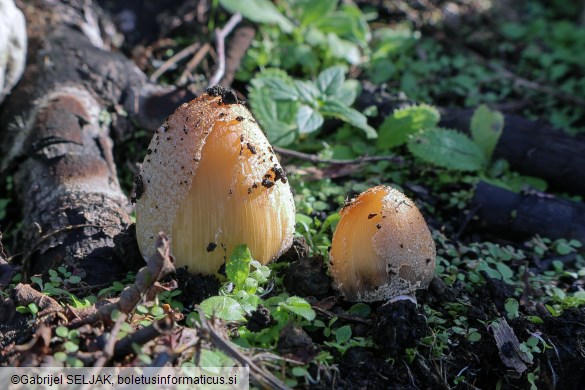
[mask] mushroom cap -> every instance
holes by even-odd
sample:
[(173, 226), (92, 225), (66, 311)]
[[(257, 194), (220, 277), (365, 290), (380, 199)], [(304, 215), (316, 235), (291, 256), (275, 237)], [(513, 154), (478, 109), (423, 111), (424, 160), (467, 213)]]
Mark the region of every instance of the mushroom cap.
[(181, 105), (155, 133), (136, 182), (136, 228), (139, 247), (143, 256), (151, 256), (155, 249), (154, 242), (160, 231), (166, 232), (171, 242), (171, 249), (178, 266), (188, 265), (190, 272), (210, 274), (216, 273), (236, 245), (247, 244), (254, 258), (265, 264), (283, 254), (292, 244), (295, 216), (294, 200), (284, 173), (268, 141), (249, 111), (240, 103), (232, 92), (216, 87), (191, 102)]
[(341, 210), (341, 217), (333, 237), (330, 253), (330, 269), (334, 282), (334, 287), (342, 293), (345, 298), (351, 301), (363, 301), (370, 302), (390, 299), (399, 295), (409, 294), (420, 288), (426, 288), (434, 276), (436, 249), (431, 234), (420, 212), (413, 202), (398, 190), (385, 186), (377, 186), (360, 194)]

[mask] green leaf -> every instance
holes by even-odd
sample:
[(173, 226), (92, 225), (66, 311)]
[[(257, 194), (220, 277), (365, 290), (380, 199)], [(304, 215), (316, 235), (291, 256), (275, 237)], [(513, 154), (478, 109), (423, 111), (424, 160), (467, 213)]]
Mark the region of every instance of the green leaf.
[(237, 301), (231, 297), (223, 296), (214, 296), (203, 301), (200, 306), (207, 316), (214, 316), (227, 321), (239, 321), (244, 320), (244, 316), (245, 312)]
[(358, 7), (351, 5), (344, 5), (341, 10), (336, 11), (320, 17), (313, 25), (321, 31), (337, 37), (341, 37), (360, 44), (360, 45), (365, 46), (370, 38), (370, 34), (369, 27), (362, 12)]
[(316, 82), (317, 87), (321, 94), (326, 96), (335, 97), (343, 85), (345, 80), (345, 69), (341, 66), (334, 66), (326, 69), (321, 72), (318, 76)]
[(274, 77), (267, 77), (262, 79), (263, 83), (263, 87), (269, 89), (272, 98), (276, 100), (296, 100), (300, 97), (299, 94), (295, 88), (290, 88), (289, 83), (282, 79)]
[(252, 260), (252, 257), (249, 248), (245, 245), (238, 245), (233, 250), (226, 264), (226, 275), (229, 280), (233, 282), (237, 290), (242, 289), (248, 277), (250, 269), (249, 265)]
[(66, 353), (62, 352), (56, 352), (53, 356), (55, 360), (60, 362), (64, 362), (66, 361), (68, 356)]
[(471, 135), (473, 140), (483, 151), (487, 161), (491, 160), (495, 148), (503, 130), (504, 124), (504, 118), (502, 114), (496, 111), (492, 111), (486, 105), (480, 105), (475, 111), (471, 120)]
[(343, 39), (339, 38), (339, 36), (333, 33), (329, 33), (327, 36), (327, 44), (331, 55), (336, 58), (343, 59), (349, 63), (353, 65), (359, 64), (361, 55), (358, 45), (350, 41)]
[(27, 307), (33, 315), (36, 315), (39, 311), (38, 306), (34, 303), (29, 303)]
[(368, 139), (373, 139), (377, 137), (377, 133), (372, 127), (367, 124), (367, 118), (358, 111), (347, 106), (337, 99), (326, 99), (321, 107), (320, 111), (322, 114), (332, 116), (342, 120), (364, 131)]
[(471, 342), (476, 342), (480, 340), (481, 338), (481, 334), (477, 332), (473, 332), (468, 335), (468, 340)]
[(76, 275), (72, 275), (74, 276), (70, 276), (67, 280), (68, 283), (73, 284), (77, 284), (81, 282), (81, 277)]
[(518, 311), (519, 309), (519, 304), (517, 300), (513, 298), (507, 298), (505, 301), (505, 309), (507, 313), (508, 318), (511, 319), (518, 317), (519, 313)]
[(336, 341), (336, 342), (340, 344), (345, 342), (349, 340), (350, 339), (352, 335), (352, 331), (350, 325), (346, 325), (339, 328), (335, 331)]
[(237, 0), (218, 0), (222, 7), (232, 13), (240, 13), (244, 17), (255, 22), (262, 23), (277, 24), (285, 33), (289, 33), (293, 31), (294, 27), (293, 23), (281, 14), (280, 12), (272, 2), (268, 0), (249, 0), (245, 1)]
[(439, 123), (440, 115), (437, 109), (428, 105), (423, 104), (421, 105), (407, 107), (395, 110), (391, 116), (386, 117), (378, 132), (377, 147), (381, 149), (387, 149), (402, 145), (407, 142), (409, 136), (423, 129), (435, 127)]
[(320, 95), (320, 92), (313, 82), (300, 80), (295, 80), (294, 85), (299, 97), (301, 101), (305, 103), (313, 106), (317, 104), (317, 100)]
[(300, 10), (299, 20), (302, 26), (308, 26), (317, 21), (334, 10), (336, 7), (338, 0), (321, 0), (317, 1), (313, 0), (301, 0), (296, 2), (296, 8)]
[(296, 116), (298, 109), (298, 103), (290, 101), (275, 101), (270, 94), (270, 90), (265, 88), (257, 88), (253, 87), (249, 94), (250, 104), (255, 117), (259, 122), (267, 137), (270, 143), (279, 146), (287, 146), (295, 141), (297, 132), (296, 121)]
[(433, 128), (421, 132), (411, 137), (408, 142), (408, 148), (414, 155), (422, 160), (435, 165), (449, 169), (464, 171), (479, 171), (484, 167), (486, 162), (485, 157), (481, 149), (472, 141), (466, 136), (453, 130), (438, 128)]
[(69, 331), (67, 327), (63, 326), (60, 326), (55, 329), (55, 334), (60, 337), (65, 338), (68, 336)]
[(293, 296), (286, 299), (287, 300), (278, 305), (293, 313), (304, 318), (309, 321), (315, 320), (315, 313), (310, 304), (305, 300), (297, 296)]
[(350, 314), (360, 317), (368, 317), (371, 312), (371, 310), (370, 306), (364, 303), (358, 303), (354, 305), (348, 310), (349, 315)]
[(233, 360), (221, 351), (217, 350), (201, 349), (200, 353), (199, 362), (197, 362), (199, 367), (230, 367), (234, 364)]
[(347, 106), (351, 106), (355, 101), (361, 89), (361, 85), (359, 81), (354, 79), (350, 79), (345, 81), (342, 86), (334, 97), (335, 98), (340, 101)]
[(79, 346), (76, 344), (70, 341), (68, 341), (64, 343), (64, 347), (67, 352), (70, 353), (74, 353), (78, 351), (79, 350)]
[(311, 107), (307, 105), (301, 105), (297, 113), (297, 126), (301, 134), (305, 133), (309, 133), (313, 132), (321, 127), (324, 121), (324, 119), (322, 115)]

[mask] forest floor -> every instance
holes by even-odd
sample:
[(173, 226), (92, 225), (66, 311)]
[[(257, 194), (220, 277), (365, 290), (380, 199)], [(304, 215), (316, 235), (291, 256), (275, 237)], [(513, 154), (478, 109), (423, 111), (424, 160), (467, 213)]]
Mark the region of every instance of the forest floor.
[[(234, 1), (180, 1), (165, 6), (154, 1), (125, 3), (99, 1), (121, 32), (111, 37), (120, 52), (133, 60), (143, 72), (159, 82), (199, 92), (215, 77), (218, 58), (227, 57), (225, 78), (246, 102), (276, 148), (293, 190), (297, 210), (294, 246), (272, 265), (261, 267), (240, 253), (231, 258), (254, 284), (253, 290), (235, 287), (230, 272), (221, 271), (215, 276), (195, 276), (180, 268), (147, 287), (135, 284), (142, 261), (131, 226), (116, 250), (135, 265), (124, 280), (91, 287), (64, 266), (24, 280), (19, 265), (26, 250), (20, 245), (22, 212), (9, 175), (0, 186), (0, 225), (3, 235), (0, 257), (10, 259), (11, 266), (2, 264), (0, 296), (0, 364), (11, 366), (49, 364), (71, 366), (96, 365), (105, 347), (114, 348), (105, 365), (196, 364), (206, 365), (257, 364), (251, 383), (262, 388), (275, 377), (282, 385), (297, 388), (360, 388), (581, 389), (585, 380), (585, 220), (566, 216), (583, 216), (583, 184), (535, 172), (517, 156), (507, 155), (500, 145), (516, 124), (552, 131), (575, 145), (585, 144), (585, 31), (578, 2), (518, 2), (512, 5), (480, 1), (358, 1), (341, 3), (281, 0), (276, 10), (267, 11), (263, 0), (250, 1), (265, 11), (241, 10)], [(429, 226), (437, 247), (436, 276), (427, 289), (416, 292), (416, 304), (409, 301), (366, 303), (346, 302), (334, 288), (328, 270), (328, 252), (343, 203), (365, 190), (380, 183), (400, 188), (417, 204)], [(154, 129), (135, 129), (113, 148), (121, 186), (129, 197)], [(266, 98), (304, 81), (326, 79), (339, 93), (322, 98), (338, 99), (344, 111), (336, 114), (301, 96), (275, 101)], [(492, 198), (489, 211), (476, 192), (484, 184), (502, 189), (516, 200), (535, 200), (527, 210), (505, 208)], [(233, 12), (243, 13), (239, 26), (254, 29), (229, 36), (225, 54), (218, 50), (217, 29), (226, 26)], [(456, 136), (444, 128), (455, 109), (471, 110)], [(119, 296), (130, 285), (145, 297), (141, 302)], [(497, 131), (490, 141), (478, 139), (485, 122)], [(193, 350), (179, 352), (177, 346), (194, 337), (201, 338)], [(582, 175), (583, 166), (568, 166), (564, 175)], [(95, 303), (106, 298), (118, 305), (105, 310)], [(309, 106), (309, 117), (299, 121), (299, 106)], [(163, 256), (150, 266), (164, 269), (167, 259)], [(575, 161), (568, 148), (557, 155)], [(541, 220), (526, 212), (552, 214)], [(222, 310), (210, 303), (222, 298)], [(126, 303), (133, 308), (126, 312), (118, 310)], [(107, 343), (111, 333), (120, 341)], [(354, 112), (367, 119), (367, 127)], [(214, 319), (201, 320), (204, 312)], [(128, 339), (138, 344), (128, 349)], [(230, 59), (237, 58), (237, 72)], [(417, 147), (429, 142), (429, 150)]]

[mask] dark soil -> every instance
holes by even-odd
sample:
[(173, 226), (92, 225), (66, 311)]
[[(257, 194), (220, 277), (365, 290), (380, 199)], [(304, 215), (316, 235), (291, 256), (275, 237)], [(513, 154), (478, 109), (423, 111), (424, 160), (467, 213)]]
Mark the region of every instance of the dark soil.
[(192, 310), (194, 306), (200, 303), (207, 298), (217, 295), (220, 285), (219, 280), (214, 276), (193, 275), (189, 273), (185, 267), (176, 269), (176, 275), (171, 275), (172, 278), (176, 279), (179, 288), (182, 292), (177, 298), (184, 306), (184, 307)]

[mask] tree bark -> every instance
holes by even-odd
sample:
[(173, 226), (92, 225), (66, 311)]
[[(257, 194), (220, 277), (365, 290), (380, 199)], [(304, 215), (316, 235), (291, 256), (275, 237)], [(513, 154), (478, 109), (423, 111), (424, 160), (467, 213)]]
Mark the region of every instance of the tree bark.
[(128, 200), (120, 187), (112, 154), (113, 142), (109, 135), (110, 123), (119, 130), (118, 139), (126, 131), (134, 129), (133, 122), (154, 130), (174, 107), (157, 104), (153, 111), (153, 101), (158, 102), (167, 94), (183, 100), (186, 96), (147, 82), (146, 76), (130, 61), (121, 55), (106, 51), (99, 30), (99, 10), (93, 9), (84, 1), (55, 2), (47, 0), (32, 0), (22, 6), (26, 17), (30, 51), (24, 77), (5, 104), (0, 121), (1, 133), (1, 175), (13, 175), (16, 194), (23, 209), (22, 237), (25, 269), (37, 274), (65, 262), (92, 285), (114, 280), (126, 272), (121, 259), (115, 257), (113, 239), (130, 225)]

